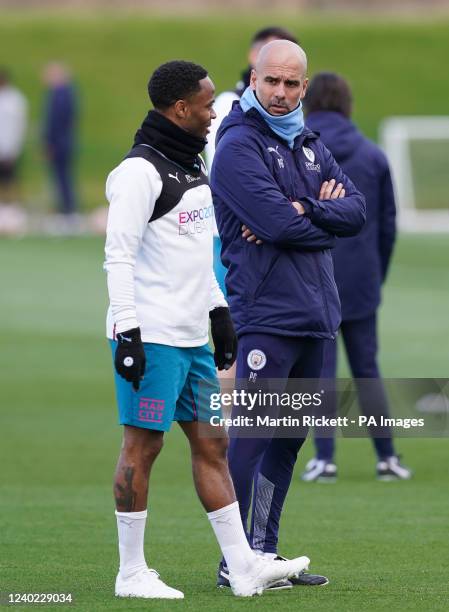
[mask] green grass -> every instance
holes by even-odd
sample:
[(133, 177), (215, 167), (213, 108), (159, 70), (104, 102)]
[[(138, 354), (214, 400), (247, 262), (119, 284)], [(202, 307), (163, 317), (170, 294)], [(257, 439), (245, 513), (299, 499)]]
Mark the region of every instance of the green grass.
[(309, 55), (311, 75), (321, 70), (338, 71), (348, 78), (354, 91), (356, 121), (369, 137), (376, 139), (379, 122), (385, 117), (393, 115), (446, 115), (449, 95), (446, 60), (449, 55), (449, 22), (446, 17), (436, 21), (363, 21), (328, 15), (319, 18), (302, 15), (269, 17), (240, 14), (239, 18), (213, 15), (169, 17), (107, 13), (84, 14), (4, 12), (0, 20), (0, 55), (3, 64), (11, 67), (17, 82), (29, 98), (32, 123), (24, 163), (25, 194), (31, 208), (49, 208), (51, 199), (45, 165), (39, 146), (43, 101), (43, 87), (40, 80), (43, 64), (52, 59), (62, 59), (71, 67), (80, 92), (81, 115), (78, 174), (80, 178), (80, 194), (83, 207), (89, 209), (104, 203), (104, 178), (126, 153), (132, 143), (132, 137), (148, 109), (146, 85), (149, 76), (156, 66), (169, 59), (184, 58), (205, 64), (217, 86), (217, 91), (232, 88), (245, 66), (248, 42), (256, 29), (274, 20), (296, 32)]
[[(152, 477), (146, 550), (149, 560), (169, 583), (186, 591), (184, 602), (115, 601), (112, 592), (117, 563), (116, 531), (110, 482), (120, 442), (113, 391), (111, 359), (103, 333), (106, 302), (105, 278), (101, 270), (102, 241), (98, 239), (0, 240), (0, 257), (4, 264), (0, 309), (2, 347), (0, 354), (1, 401), (0, 488), (0, 592), (72, 592), (78, 610), (93, 612), (111, 610), (269, 610), (275, 605), (281, 610), (329, 611), (390, 610), (446, 610), (449, 593), (447, 577), (449, 569), (448, 472), (449, 442), (445, 439), (400, 440), (397, 445), (417, 474), (411, 482), (382, 484), (373, 480), (374, 458), (368, 440), (339, 440), (338, 457), (341, 479), (335, 486), (301, 485), (297, 475), (313, 451), (309, 442), (300, 459), (284, 513), (281, 534), (281, 551), (287, 555), (306, 553), (312, 558), (312, 569), (328, 574), (332, 583), (324, 589), (298, 589), (287, 593), (267, 594), (258, 600), (241, 601), (213, 588), (219, 552), (205, 515), (193, 491), (186, 442), (176, 427), (170, 434)], [(448, 377), (448, 245), (444, 237), (401, 237), (385, 296), (381, 319), (382, 362), (385, 376)]]

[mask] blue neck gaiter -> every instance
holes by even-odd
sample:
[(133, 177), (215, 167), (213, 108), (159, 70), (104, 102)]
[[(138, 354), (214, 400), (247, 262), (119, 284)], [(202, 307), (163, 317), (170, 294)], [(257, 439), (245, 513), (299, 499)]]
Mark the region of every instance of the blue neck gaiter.
[(240, 100), (240, 105), (243, 111), (246, 112), (253, 107), (260, 113), (267, 124), (269, 125), (270, 129), (287, 142), (289, 147), (293, 148), (295, 138), (303, 132), (304, 126), (304, 119), (301, 102), (294, 110), (284, 115), (276, 116), (272, 115), (265, 110), (258, 100), (253, 89), (249, 86), (244, 92)]

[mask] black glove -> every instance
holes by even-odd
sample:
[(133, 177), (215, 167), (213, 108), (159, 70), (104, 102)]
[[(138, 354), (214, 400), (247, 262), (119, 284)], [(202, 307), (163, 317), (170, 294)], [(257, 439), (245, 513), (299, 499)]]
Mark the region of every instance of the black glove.
[(215, 365), (221, 370), (227, 370), (232, 366), (236, 359), (237, 353), (237, 338), (230, 314), (229, 308), (225, 307), (218, 307), (210, 312), (211, 328), (212, 337), (215, 349), (214, 356)]
[(145, 372), (146, 358), (141, 338), (140, 328), (135, 328), (125, 332), (119, 333), (116, 336), (118, 344), (115, 354), (115, 367), (118, 374), (129, 382), (132, 382), (134, 390), (138, 392), (140, 381), (143, 377)]

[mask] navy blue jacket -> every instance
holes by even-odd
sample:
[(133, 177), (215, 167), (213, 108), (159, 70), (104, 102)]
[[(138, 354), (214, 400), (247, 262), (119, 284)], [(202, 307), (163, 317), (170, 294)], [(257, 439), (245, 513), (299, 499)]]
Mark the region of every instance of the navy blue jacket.
[(52, 88), (48, 91), (46, 114), (46, 120), (44, 130), (44, 140), (46, 145), (50, 147), (55, 155), (63, 156), (71, 154), (74, 145), (76, 113), (76, 108), (75, 93), (72, 85), (68, 84)]
[[(331, 251), (337, 235), (348, 236), (359, 232), (365, 221), (365, 200), (342, 172), (316, 134), (307, 129), (296, 138), (293, 150), (271, 130), (255, 108), (244, 113), (237, 101), (227, 118), (223, 121), (217, 136), (217, 146), (211, 174), (211, 184), (218, 227), (222, 243), (222, 260), (228, 271), (226, 277), (227, 296), (238, 335), (254, 332), (291, 336), (334, 337), (340, 323), (340, 304), (334, 277)], [(322, 181), (333, 178), (345, 185), (347, 197), (337, 200), (318, 201)], [(241, 238), (241, 225), (246, 224), (263, 243), (260, 247)], [(291, 204), (294, 200), (302, 202), (306, 210), (306, 215), (299, 215)]]
[(384, 154), (376, 145), (364, 137), (350, 120), (337, 112), (321, 112), (310, 113), (307, 119), (308, 127), (319, 132), (321, 140), (331, 152), (342, 169), (366, 198), (367, 220), (363, 230), (355, 237), (339, 240), (332, 253), (334, 261), (335, 276), (342, 306), (342, 320), (354, 320), (364, 318), (374, 313), (381, 300), (381, 285), (386, 276), (395, 239), (396, 231), (395, 217), (396, 211), (389, 166)]

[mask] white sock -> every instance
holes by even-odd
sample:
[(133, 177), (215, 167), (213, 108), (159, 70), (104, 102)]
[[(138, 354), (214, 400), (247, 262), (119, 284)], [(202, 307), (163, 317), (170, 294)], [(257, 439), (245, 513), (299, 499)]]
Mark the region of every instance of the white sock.
[(275, 559), (277, 555), (276, 553), (265, 552), (261, 553), (263, 554), (264, 558), (271, 560), (273, 560)]
[(237, 501), (218, 510), (207, 513), (230, 573), (244, 574), (254, 562), (255, 556), (248, 543), (241, 520), (238, 503)]
[(147, 510), (137, 512), (120, 512), (116, 511), (119, 546), (120, 562), (120, 572), (122, 576), (127, 577), (147, 567), (144, 554), (144, 536), (147, 514)]
[(264, 552), (263, 550), (257, 549), (253, 549), (253, 552), (258, 556), (263, 557), (270, 560), (274, 560), (276, 558), (277, 554), (278, 553)]

